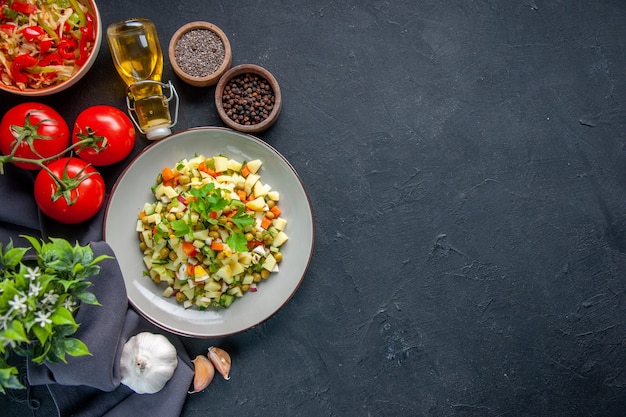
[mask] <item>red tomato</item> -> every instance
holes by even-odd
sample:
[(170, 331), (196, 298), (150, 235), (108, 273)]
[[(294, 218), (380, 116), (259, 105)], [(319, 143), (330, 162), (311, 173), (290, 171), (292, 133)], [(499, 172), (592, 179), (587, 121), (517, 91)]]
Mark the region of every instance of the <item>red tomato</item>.
[(132, 120), (122, 111), (112, 106), (98, 105), (83, 110), (78, 116), (75, 122), (72, 135), (72, 144), (86, 139), (86, 143), (77, 148), (77, 156), (96, 166), (109, 165), (121, 161), (129, 155), (133, 148), (136, 135)]
[(105, 184), (102, 177), (95, 168), (79, 158), (67, 157), (52, 162), (46, 167), (69, 188), (64, 193), (60, 188), (58, 183), (47, 170), (43, 170), (38, 173), (34, 184), (34, 194), (36, 202), (42, 212), (53, 219), (66, 224), (74, 224), (82, 222), (94, 216), (101, 208), (105, 199)]
[[(70, 134), (69, 127), (60, 114), (50, 107), (44, 104), (32, 102), (26, 102), (18, 105), (10, 109), (3, 117), (0, 123), (0, 150), (3, 155), (9, 155), (14, 152), (12, 156), (34, 160), (38, 160), (59, 155), (66, 150), (70, 142)], [(12, 162), (17, 166), (25, 169), (34, 170), (41, 169), (38, 165), (26, 162)]]

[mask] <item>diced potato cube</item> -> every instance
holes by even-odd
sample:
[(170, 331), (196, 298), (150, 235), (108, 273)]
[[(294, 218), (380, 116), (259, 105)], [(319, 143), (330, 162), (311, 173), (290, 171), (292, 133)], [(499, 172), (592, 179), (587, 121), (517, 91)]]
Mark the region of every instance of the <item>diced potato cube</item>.
[(220, 156), (216, 156), (212, 159), (214, 160), (215, 171), (218, 172), (222, 172), (227, 170), (228, 168), (228, 160), (226, 157)]
[(243, 265), (250, 265), (252, 261), (252, 255), (250, 252), (246, 251), (247, 252), (239, 252), (238, 255), (238, 262), (242, 264)]
[(263, 197), (258, 197), (253, 200), (246, 203), (246, 207), (251, 210), (256, 211), (261, 211), (267, 206)]
[(243, 294), (240, 287), (233, 287), (227, 291), (228, 294), (233, 295), (236, 297), (240, 297), (244, 295)]
[(194, 245), (194, 246), (198, 247), (202, 247), (196, 245), (196, 241), (197, 241), (202, 241), (201, 244), (203, 245), (205, 240), (208, 239), (209, 235), (209, 230), (207, 229), (204, 229), (193, 232), (193, 236), (195, 240)]
[(173, 199), (177, 197), (179, 195), (178, 194), (174, 188), (170, 186), (164, 186), (162, 192), (163, 190), (163, 194), (170, 199)]
[(196, 300), (196, 306), (203, 308), (208, 308), (212, 300), (210, 298), (206, 297), (201, 297)]
[(154, 214), (147, 216), (147, 222), (150, 223), (160, 223), (161, 221), (161, 215), (158, 213), (154, 213)]
[(276, 261), (272, 254), (270, 252), (266, 258), (263, 264), (262, 265), (263, 268), (269, 271), (272, 271), (276, 265)]
[(143, 209), (144, 213), (147, 215), (153, 214), (154, 212), (154, 208), (153, 204), (147, 203), (145, 203)]
[[(186, 165), (193, 169), (198, 167), (206, 158), (204, 156), (200, 155), (197, 156), (191, 159), (185, 164), (183, 165)], [(186, 160), (181, 161), (184, 163), (185, 161)]]
[(210, 279), (208, 280), (207, 280), (204, 286), (205, 291), (210, 291), (208, 292), (215, 291), (221, 291), (221, 283), (214, 281), (216, 280)]
[(168, 286), (163, 292), (163, 296), (167, 298), (168, 297), (172, 296), (174, 289), (172, 287)]
[(288, 236), (285, 232), (281, 231), (274, 237), (272, 244), (273, 246), (278, 247), (282, 246), (288, 239)]
[(153, 247), (153, 243), (152, 234), (151, 230), (144, 230), (142, 233), (144, 242), (145, 242), (148, 248), (152, 248)]
[(261, 181), (257, 181), (254, 186), (253, 188), (253, 192), (255, 197), (260, 197), (260, 196), (264, 197), (271, 190), (271, 186), (267, 184), (263, 184)]
[(244, 266), (240, 263), (236, 261), (230, 264), (231, 268), (231, 272), (232, 276), (236, 276), (243, 273), (245, 270)]
[(279, 201), (280, 199), (280, 195), (278, 191), (269, 191), (267, 194), (268, 198), (273, 201)]
[(244, 177), (237, 173), (234, 173), (231, 177), (231, 179), (236, 188), (243, 189), (245, 185), (245, 181), (246, 179)]
[(216, 177), (216, 181), (219, 183), (229, 183), (232, 181), (232, 177), (229, 175), (219, 175)]
[(227, 165), (228, 169), (239, 172), (242, 168), (242, 163), (238, 161), (231, 159), (229, 161), (228, 159)]
[(195, 289), (190, 287), (191, 286), (183, 286), (183, 288), (181, 288), (181, 290), (187, 299), (191, 300), (194, 297)]
[(262, 165), (262, 161), (258, 159), (257, 159), (250, 161), (246, 164), (248, 168), (252, 174), (256, 174), (258, 172)]
[(242, 284), (247, 285), (249, 285), (253, 283), (254, 281), (254, 277), (251, 275), (249, 274), (243, 277), (245, 278), (242, 280)]
[(213, 299), (219, 299), (222, 293), (220, 288), (220, 290), (218, 291), (213, 291), (207, 292), (206, 291), (205, 296), (210, 298)]
[(275, 219), (273, 219), (272, 224), (277, 230), (281, 231), (285, 228), (287, 223), (286, 219), (282, 218), (283, 217), (279, 217)]
[(229, 281), (227, 280), (232, 280), (232, 270), (230, 264), (225, 264), (214, 274), (218, 277), (222, 279), (227, 282)]
[(256, 183), (260, 178), (260, 175), (250, 173), (246, 178), (246, 180), (244, 184), (244, 190), (246, 193), (246, 195), (251, 194), (254, 186)]
[(148, 270), (151, 270), (152, 266), (152, 259), (151, 255), (147, 255), (143, 257), (143, 261), (146, 266)]

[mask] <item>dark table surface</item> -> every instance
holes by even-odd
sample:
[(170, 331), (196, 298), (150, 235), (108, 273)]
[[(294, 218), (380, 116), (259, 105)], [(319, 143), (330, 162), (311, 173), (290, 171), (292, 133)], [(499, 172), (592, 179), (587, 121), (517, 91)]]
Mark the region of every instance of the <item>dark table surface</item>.
[[(206, 391), (188, 397), (182, 416), (622, 416), (626, 411), (626, 128), (626, 2), (619, 0), (577, 1), (320, 1), (294, 2), (275, 0), (237, 2), (101, 0), (100, 11), (105, 25), (129, 17), (147, 17), (155, 22), (163, 49), (177, 28), (190, 21), (205, 20), (220, 26), (231, 40), (233, 64), (254, 63), (270, 69), (281, 85), (284, 106), (276, 126), (257, 136), (273, 146), (295, 166), (310, 196), (316, 227), (315, 251), (307, 274), (295, 297), (278, 313), (258, 327), (222, 340), (184, 339), (192, 356), (217, 343), (228, 348), (233, 356), (232, 380), (214, 382)], [(102, 103), (124, 108), (124, 86), (114, 69), (105, 40), (94, 68), (80, 83), (65, 92), (38, 100), (52, 105), (70, 121), (85, 107)], [(177, 131), (198, 126), (222, 126), (213, 103), (214, 87), (189, 87), (176, 78), (166, 56), (164, 80), (172, 80), (182, 98)], [(2, 415), (31, 415), (26, 405), (0, 397)], [(35, 416), (57, 415), (44, 389), (33, 393), (42, 403)], [(25, 99), (1, 94), (0, 114)], [(122, 164), (106, 171), (110, 190)], [(140, 135), (135, 153), (149, 143)]]

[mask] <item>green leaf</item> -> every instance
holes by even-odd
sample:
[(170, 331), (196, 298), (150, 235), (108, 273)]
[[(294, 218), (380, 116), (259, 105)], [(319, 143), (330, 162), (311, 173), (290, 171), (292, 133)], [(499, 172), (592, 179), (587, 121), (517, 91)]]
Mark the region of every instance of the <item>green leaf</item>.
[(191, 227), (188, 223), (181, 219), (182, 220), (176, 220), (171, 222), (170, 225), (174, 231), (174, 235), (178, 237), (181, 237), (187, 234), (192, 232), (192, 228)]
[(85, 268), (82, 264), (78, 263), (73, 265), (73, 274), (75, 275), (79, 275), (83, 272)]
[(23, 389), (25, 388), (20, 382), (17, 376), (19, 374), (18, 370), (15, 366), (11, 366), (3, 362), (0, 366), (0, 393), (5, 394), (5, 389)]
[(77, 279), (69, 280), (64, 279), (60, 279), (56, 281), (57, 283), (62, 285), (64, 292), (70, 292), (71, 288), (76, 284), (81, 282)]
[(78, 339), (74, 338), (66, 338), (64, 340), (65, 350), (69, 355), (74, 356), (80, 356), (91, 355), (87, 345)]
[(61, 307), (57, 307), (56, 311), (51, 315), (50, 319), (54, 325), (69, 325), (73, 326), (77, 328), (78, 327), (75, 321), (74, 317), (71, 312), (64, 307), (59, 306)]
[(79, 300), (88, 304), (95, 305), (101, 305), (94, 294), (90, 292), (82, 292), (77, 294), (76, 295), (76, 296)]
[(237, 252), (244, 252), (248, 250), (247, 245), (247, 241), (243, 233), (236, 233), (232, 232), (230, 236), (227, 237), (226, 242), (229, 246)]
[(63, 362), (67, 363), (66, 358), (66, 352), (65, 342), (66, 338), (62, 337), (54, 337), (49, 345), (50, 349), (45, 358), (46, 361), (54, 363)]
[(104, 260), (109, 259), (115, 259), (111, 256), (103, 254), (94, 259), (91, 263), (93, 265), (94, 265)]
[(8, 310), (8, 301), (12, 300), (17, 293), (18, 295), (18, 290), (15, 286), (15, 283), (12, 281), (7, 279), (0, 282), (0, 310), (4, 311)]
[(20, 262), (25, 254), (28, 250), (28, 248), (8, 248), (6, 252), (2, 255), (2, 259), (0, 265), (1, 269), (14, 269)]
[(26, 235), (21, 235), (22, 238), (24, 238), (28, 240), (35, 251), (36, 253), (40, 253), (41, 251), (41, 245), (39, 240), (34, 237)]
[[(49, 343), (44, 345), (38, 344), (34, 346), (32, 352), (31, 352), (33, 357), (32, 359), (34, 363), (40, 364), (44, 362), (47, 358), (50, 351), (51, 346)], [(59, 361), (57, 360), (56, 360), (57, 363)]]
[(4, 337), (8, 338), (14, 341), (19, 343), (23, 342), (28, 343), (30, 342), (24, 327), (21, 322), (17, 320), (12, 320), (10, 327), (6, 329), (3, 333)]
[(75, 333), (77, 329), (77, 326), (69, 325), (58, 325), (60, 326), (55, 326), (54, 331), (55, 331), (55, 335), (57, 335), (60, 337), (67, 336), (71, 335)]
[(51, 330), (51, 326), (47, 325), (43, 327), (41, 327), (38, 323), (35, 325), (33, 325), (31, 329), (39, 341), (40, 345), (46, 345), (46, 343), (49, 339), (52, 333)]
[(247, 226), (253, 225), (255, 222), (254, 218), (246, 213), (238, 209), (238, 213), (231, 217), (230, 220), (231, 221), (237, 226), (242, 229), (243, 229)]

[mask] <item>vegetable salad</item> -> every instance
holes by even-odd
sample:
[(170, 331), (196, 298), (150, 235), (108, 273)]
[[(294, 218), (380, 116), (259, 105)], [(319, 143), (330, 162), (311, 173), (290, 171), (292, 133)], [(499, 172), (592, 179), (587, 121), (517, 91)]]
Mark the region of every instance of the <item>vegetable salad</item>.
[(0, 81), (8, 86), (15, 86), (22, 90), (29, 88), (40, 89), (58, 84), (68, 79), (84, 65), (92, 51), (95, 43), (95, 35), (94, 18), (87, 8), (77, 0), (0, 0)]
[(229, 307), (236, 298), (257, 290), (257, 284), (275, 272), (283, 258), (280, 247), (289, 239), (284, 230), (288, 222), (282, 216), (279, 207), (280, 194), (262, 181), (259, 171), (263, 163), (259, 160), (239, 162), (219, 154), (210, 158), (201, 155), (179, 161), (175, 166), (163, 168), (152, 188), (155, 200), (146, 203), (138, 216), (137, 229), (148, 275), (157, 284), (165, 283), (164, 297), (173, 297), (187, 308)]

